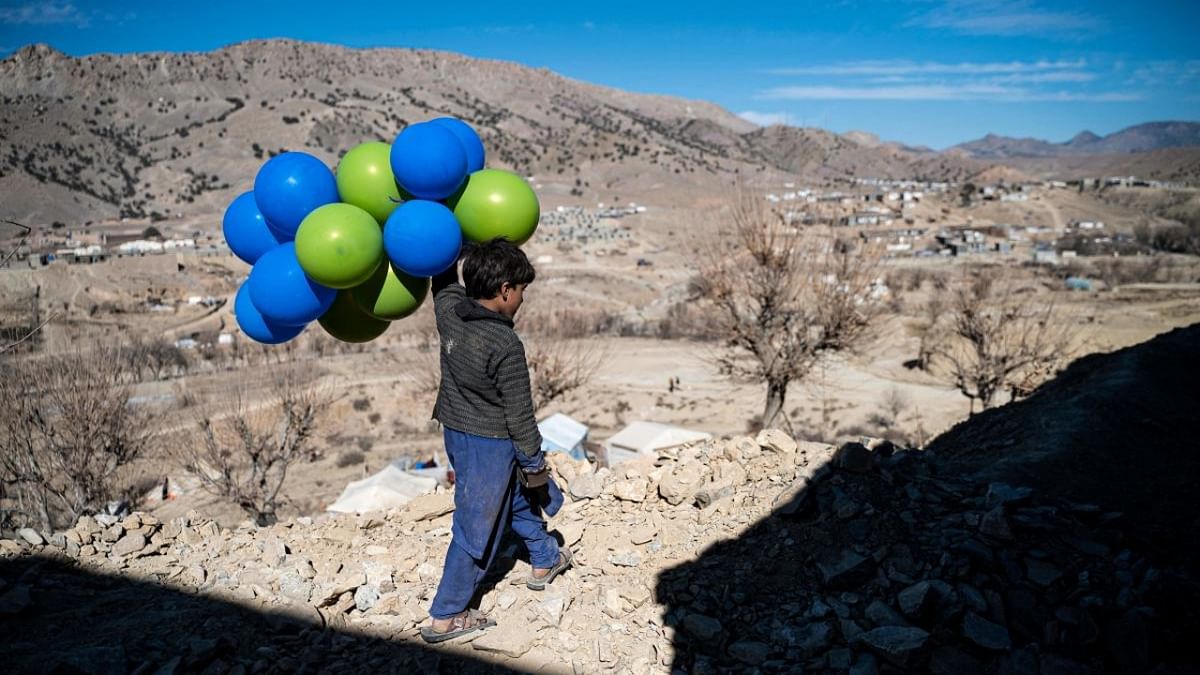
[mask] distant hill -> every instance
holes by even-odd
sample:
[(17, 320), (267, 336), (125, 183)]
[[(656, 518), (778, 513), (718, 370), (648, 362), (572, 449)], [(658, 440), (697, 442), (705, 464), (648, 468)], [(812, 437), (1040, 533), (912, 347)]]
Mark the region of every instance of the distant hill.
[(787, 127), (760, 128), (709, 102), (636, 94), (568, 79), (547, 70), (429, 50), (357, 49), (288, 40), (248, 41), (205, 53), (101, 54), (75, 59), (45, 45), (26, 46), (0, 62), (0, 190), (5, 196), (0, 215), (34, 223), (74, 223), (115, 217), (219, 213), (236, 194), (249, 188), (258, 166), (284, 149), (308, 151), (331, 165), (356, 144), (371, 140), (391, 141), (406, 124), (446, 115), (460, 116), (478, 129), (488, 150), (488, 164), (533, 176), (542, 194), (567, 199), (679, 202), (712, 194), (739, 178), (799, 177), (816, 181), (864, 175), (901, 178), (917, 174), (948, 178), (980, 170), (971, 159), (929, 159), (936, 155), (857, 143), (822, 130)]
[[(340, 155), (366, 140), (390, 141), (408, 124), (450, 114), (466, 120), (479, 131), (488, 150), (488, 165), (532, 176), (540, 195), (554, 202), (629, 201), (683, 205), (718, 195), (734, 181), (749, 179), (772, 185), (796, 179), (820, 185), (860, 177), (965, 180), (997, 164), (996, 157), (959, 147), (944, 153), (882, 140), (861, 131), (839, 135), (821, 129), (778, 126), (761, 128), (710, 102), (627, 92), (573, 80), (544, 69), (438, 51), (406, 49), (358, 49), (289, 40), (257, 40), (202, 53), (99, 54), (75, 59), (45, 45), (26, 45), (0, 63), (0, 216), (32, 224), (62, 223), (66, 225), (124, 217), (218, 216), (237, 193), (250, 188), (257, 168), (283, 150), (306, 150), (334, 167)], [(1170, 124), (1138, 126), (1103, 139), (1080, 135), (1071, 143), (1133, 149), (1145, 146), (1148, 138), (1185, 140), (1190, 132)], [(1169, 171), (1139, 158), (1138, 174), (1191, 177), (1200, 158), (1200, 149), (1168, 158)], [(1005, 165), (1040, 157), (1028, 149), (1002, 161)], [(1029, 175), (1044, 176), (1056, 169), (1041, 166), (1019, 167)], [(1105, 162), (1102, 167), (1124, 169), (1124, 163)], [(1069, 171), (1091, 170), (1072, 163)]]
[(1018, 157), (1054, 157), (1136, 153), (1167, 149), (1200, 146), (1200, 122), (1167, 121), (1146, 123), (1132, 126), (1102, 137), (1088, 131), (1083, 131), (1065, 143), (1055, 143), (1033, 138), (1014, 138), (989, 134), (981, 139), (957, 145), (950, 149), (962, 152), (969, 156), (982, 159), (1002, 159)]

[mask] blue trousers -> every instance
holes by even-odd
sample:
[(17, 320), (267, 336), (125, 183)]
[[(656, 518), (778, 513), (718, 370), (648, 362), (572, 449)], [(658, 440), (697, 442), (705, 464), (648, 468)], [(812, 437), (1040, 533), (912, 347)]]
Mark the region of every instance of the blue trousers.
[(510, 439), (485, 438), (446, 428), (443, 433), (447, 455), (455, 471), (455, 510), (452, 517), (452, 538), (447, 552), (441, 580), (429, 613), (435, 619), (449, 619), (467, 608), (496, 557), (504, 534), (510, 528), (524, 541), (533, 567), (550, 568), (559, 561), (558, 542), (548, 533), (542, 511), (543, 498), (520, 485), (516, 473), (518, 451)]

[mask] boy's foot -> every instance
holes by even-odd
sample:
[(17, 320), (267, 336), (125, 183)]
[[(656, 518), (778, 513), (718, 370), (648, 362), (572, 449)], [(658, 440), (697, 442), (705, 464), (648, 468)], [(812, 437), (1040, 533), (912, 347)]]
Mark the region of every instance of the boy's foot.
[(495, 625), (495, 621), (476, 609), (469, 609), (447, 619), (432, 619), (429, 626), (422, 627), (420, 633), (422, 638), (428, 643), (437, 643), (455, 638), (479, 631)]
[(563, 548), (560, 552), (559, 560), (557, 564), (550, 568), (534, 568), (531, 575), (526, 582), (526, 586), (532, 590), (544, 590), (546, 586), (557, 576), (569, 568), (573, 565), (573, 558), (569, 549)]

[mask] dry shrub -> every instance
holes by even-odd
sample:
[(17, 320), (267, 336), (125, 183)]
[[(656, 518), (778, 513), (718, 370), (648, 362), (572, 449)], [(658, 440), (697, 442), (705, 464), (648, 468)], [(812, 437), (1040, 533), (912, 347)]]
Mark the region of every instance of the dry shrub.
[(609, 356), (606, 348), (593, 342), (541, 338), (526, 344), (527, 361), (531, 372), (531, 385), (535, 409), (539, 410), (568, 393), (587, 384)]
[(955, 385), (970, 400), (970, 411), (974, 413), (974, 402), (979, 399), (982, 409), (990, 409), (999, 393), (1007, 390), (1014, 399), (1026, 396), (1056, 372), (1071, 356), (1075, 329), (1061, 316), (1052, 300), (1043, 301), (1033, 289), (1020, 289), (993, 270), (981, 270), (955, 290), (949, 306), (944, 327), (937, 333), (939, 340), (935, 357)]
[(365, 461), (365, 456), (362, 452), (356, 451), (347, 451), (339, 454), (336, 461), (337, 468), (344, 468), (349, 466), (353, 466), (361, 464)]
[(47, 532), (72, 526), (81, 515), (102, 511), (107, 502), (129, 494), (130, 466), (153, 446), (157, 432), (147, 405), (134, 403), (122, 349), (103, 346), (96, 349), (22, 361), (11, 359), (0, 361), (0, 509), (9, 523), (35, 525)]
[(305, 384), (295, 372), (280, 371), (266, 375), (272, 382), (269, 399), (260, 405), (250, 407), (241, 391), (236, 395), (233, 407), (221, 415), (203, 413), (197, 419), (198, 443), (183, 443), (178, 453), (184, 467), (199, 478), (203, 487), (211, 493), (232, 500), (260, 525), (273, 524), (282, 499), (280, 494), (290, 466), (299, 461), (314, 459), (312, 441), (321, 415), (334, 400), (330, 389)]

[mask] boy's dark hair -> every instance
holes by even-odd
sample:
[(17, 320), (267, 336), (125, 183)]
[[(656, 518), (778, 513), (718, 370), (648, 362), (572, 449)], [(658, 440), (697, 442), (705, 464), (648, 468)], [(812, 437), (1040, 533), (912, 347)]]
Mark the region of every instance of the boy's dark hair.
[(462, 272), (465, 289), (468, 297), (476, 299), (486, 299), (495, 297), (504, 283), (515, 285), (532, 283), (535, 278), (535, 270), (522, 250), (504, 238), (499, 237), (487, 242), (469, 246), (463, 258)]

